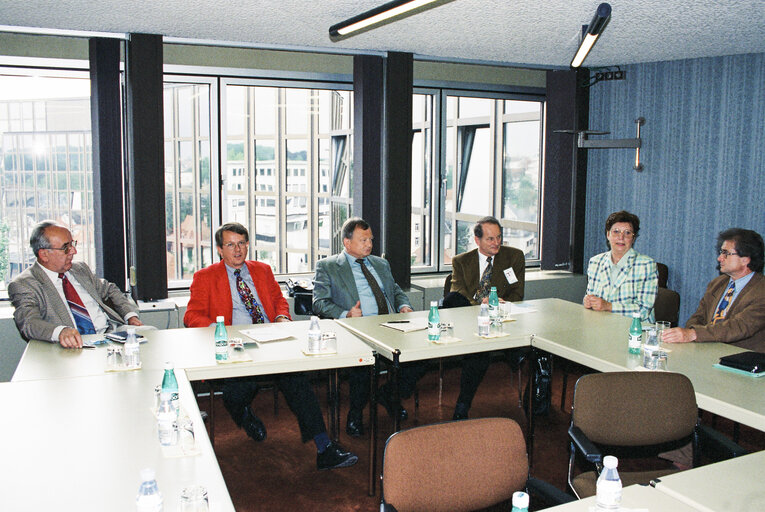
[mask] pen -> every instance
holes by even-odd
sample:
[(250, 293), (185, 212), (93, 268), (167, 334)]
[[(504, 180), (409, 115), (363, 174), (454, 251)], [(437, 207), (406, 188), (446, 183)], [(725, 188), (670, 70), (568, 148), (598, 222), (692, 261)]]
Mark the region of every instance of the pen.
[(83, 344), (82, 349), (94, 349), (97, 348), (93, 345), (89, 345)]
[(405, 323), (409, 323), (409, 321), (407, 320), (393, 320), (388, 322), (386, 322), (392, 324)]

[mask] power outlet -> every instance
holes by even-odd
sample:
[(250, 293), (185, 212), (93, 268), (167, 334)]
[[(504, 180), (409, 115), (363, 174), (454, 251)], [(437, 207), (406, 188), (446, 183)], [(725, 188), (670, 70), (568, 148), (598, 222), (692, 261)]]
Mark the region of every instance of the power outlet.
[(624, 80), (626, 71), (621, 70), (616, 71), (595, 72), (595, 82), (603, 81), (618, 80)]

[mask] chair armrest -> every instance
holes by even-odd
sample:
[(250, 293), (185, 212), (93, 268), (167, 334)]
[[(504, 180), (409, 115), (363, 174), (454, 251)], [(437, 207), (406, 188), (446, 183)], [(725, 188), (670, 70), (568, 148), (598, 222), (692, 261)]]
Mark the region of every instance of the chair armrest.
[(705, 425), (697, 425), (698, 430), (700, 450), (705, 456), (715, 461), (724, 460), (744, 455), (748, 453), (744, 448), (731, 440), (719, 432)]
[(598, 448), (586, 436), (578, 427), (571, 426), (568, 431), (569, 436), (576, 447), (585, 457), (588, 462), (599, 465), (601, 463), (602, 455)]
[[(527, 484), (527, 490), (529, 495), (540, 498), (544, 502), (545, 508), (577, 500), (576, 498), (545, 481), (537, 479), (533, 477), (529, 477)], [(536, 510), (538, 501), (535, 498), (534, 501)]]

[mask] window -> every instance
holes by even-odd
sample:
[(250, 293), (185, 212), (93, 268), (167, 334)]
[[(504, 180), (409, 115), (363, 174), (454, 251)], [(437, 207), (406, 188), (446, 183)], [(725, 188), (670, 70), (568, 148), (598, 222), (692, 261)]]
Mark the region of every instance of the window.
[(6, 284), (36, 260), (29, 246), (29, 238), (32, 228), (41, 220), (52, 219), (68, 227), (78, 242), (76, 261), (85, 261), (95, 270), (94, 224), (90, 105), (90, 83), (87, 72), (49, 73), (42, 77), (39, 72), (24, 74), (24, 70), (14, 69), (12, 74), (0, 74), (0, 205), (0, 293), (5, 294)]

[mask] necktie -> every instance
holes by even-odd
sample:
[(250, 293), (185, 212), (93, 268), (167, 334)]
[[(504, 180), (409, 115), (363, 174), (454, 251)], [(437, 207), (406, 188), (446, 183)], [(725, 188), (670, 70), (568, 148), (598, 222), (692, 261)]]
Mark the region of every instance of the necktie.
[(478, 291), (476, 295), (476, 300), (480, 301), (489, 296), (490, 293), (492, 272), (493, 267), (491, 259), (493, 258), (489, 257), (487, 259), (487, 265), (480, 279), (479, 284)]
[(234, 273), (236, 277), (236, 288), (245, 307), (252, 318), (254, 324), (264, 323), (264, 317), (261, 306), (256, 302), (249, 287), (247, 285), (242, 278), (240, 273), (240, 269), (236, 269)]
[(378, 307), (378, 314), (388, 314), (389, 311), (387, 305), (384, 295), (377, 281), (366, 266), (363, 259), (360, 258), (355, 261), (360, 264), (362, 272), (367, 281), (374, 296)]
[(725, 295), (723, 299), (720, 303), (716, 311), (712, 321), (713, 325), (720, 320), (724, 319), (729, 305), (730, 305), (730, 300), (735, 290), (735, 281), (732, 281), (729, 286)]
[(72, 284), (63, 272), (57, 275), (61, 279), (65, 297), (74, 318), (77, 329), (81, 334), (93, 334), (96, 332), (92, 321), (87, 310), (77, 292)]

